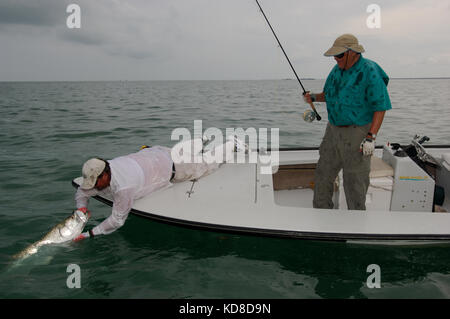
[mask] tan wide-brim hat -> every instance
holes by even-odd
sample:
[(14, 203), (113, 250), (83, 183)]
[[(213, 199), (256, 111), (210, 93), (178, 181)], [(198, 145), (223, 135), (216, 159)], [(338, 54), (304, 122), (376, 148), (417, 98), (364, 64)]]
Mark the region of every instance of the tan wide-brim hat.
[(350, 34), (345, 34), (340, 36), (334, 41), (334, 42), (332, 47), (323, 54), (326, 56), (333, 56), (338, 55), (347, 51), (347, 50), (351, 50), (356, 52), (359, 53), (365, 52), (363, 46), (359, 44), (358, 40), (354, 35)]
[(84, 163), (82, 170), (82, 174), (83, 180), (80, 187), (83, 189), (87, 190), (91, 189), (95, 186), (98, 176), (102, 173), (106, 166), (106, 164), (104, 161), (97, 158), (93, 158)]

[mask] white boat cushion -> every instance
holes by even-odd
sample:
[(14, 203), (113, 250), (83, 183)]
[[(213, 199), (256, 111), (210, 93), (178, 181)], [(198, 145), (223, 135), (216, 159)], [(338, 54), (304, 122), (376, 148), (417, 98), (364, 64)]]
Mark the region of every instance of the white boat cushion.
[(370, 178), (385, 177), (394, 176), (394, 169), (380, 158), (376, 156), (372, 156), (371, 161), (371, 165)]

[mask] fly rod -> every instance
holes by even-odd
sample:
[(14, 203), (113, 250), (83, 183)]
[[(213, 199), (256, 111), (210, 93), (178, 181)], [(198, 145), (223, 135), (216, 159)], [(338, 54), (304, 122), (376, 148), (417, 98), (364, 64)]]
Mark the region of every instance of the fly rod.
[[(307, 92), (304, 87), (293, 66), (290, 61), (290, 60), (285, 51), (283, 47), (273, 29), (270, 23), (263, 10), (258, 1), (259, 0), (255, 0), (264, 17), (272, 32), (286, 58), (300, 85), (303, 90), (303, 94), (304, 96)], [(313, 103), (311, 103), (313, 102), (309, 103), (316, 116), (316, 117), (319, 122), (321, 118), (316, 109)]]

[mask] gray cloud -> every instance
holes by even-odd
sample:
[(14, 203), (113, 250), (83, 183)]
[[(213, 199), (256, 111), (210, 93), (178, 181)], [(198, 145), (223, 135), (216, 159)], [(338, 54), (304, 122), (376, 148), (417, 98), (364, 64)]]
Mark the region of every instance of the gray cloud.
[(158, 4), (142, 1), (122, 1), (100, 0), (95, 1), (77, 0), (81, 8), (82, 25), (81, 29), (70, 29), (62, 27), (58, 29), (58, 38), (73, 45), (85, 45), (94, 47), (105, 54), (113, 57), (135, 59), (135, 60), (152, 59), (159, 62), (163, 59), (169, 57), (173, 47), (173, 41), (179, 38), (179, 29), (176, 23), (177, 12), (175, 8), (168, 6), (162, 1)]
[(69, 42), (73, 42), (76, 44), (90, 45), (97, 46), (102, 44), (105, 43), (105, 39), (102, 35), (98, 34), (95, 34), (87, 32), (82, 32), (70, 29), (63, 29), (60, 33), (60, 38), (64, 40)]
[[(267, 25), (253, 0), (39, 0), (0, 0), (0, 70), (0, 80), (85, 80), (208, 79), (247, 79), (284, 78), (294, 76)], [(426, 7), (422, 0), (376, 0), (382, 11), (382, 29), (374, 30), (366, 28), (367, 4), (357, 0), (326, 1), (272, 0), (259, 0), (301, 77), (324, 78), (335, 63), (332, 59), (323, 57), (323, 53), (339, 34), (350, 32), (356, 34), (366, 49), (366, 56), (378, 62), (391, 77), (424, 76), (450, 76), (450, 33), (446, 32), (450, 0), (428, 0)], [(68, 29), (66, 8), (69, 3), (77, 3), (81, 8), (81, 29)]]
[(0, 3), (0, 24), (20, 25), (39, 26), (54, 26), (65, 21), (64, 13), (66, 7), (63, 1), (45, 0), (34, 1), (20, 0), (2, 0)]

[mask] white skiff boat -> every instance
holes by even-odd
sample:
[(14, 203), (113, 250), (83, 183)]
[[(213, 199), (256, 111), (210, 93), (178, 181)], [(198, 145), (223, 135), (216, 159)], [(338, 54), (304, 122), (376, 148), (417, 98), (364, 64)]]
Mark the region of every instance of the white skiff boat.
[[(424, 148), (417, 136), (410, 145), (402, 146), (393, 144), (377, 148), (372, 158), (371, 183), (367, 194), (366, 211), (351, 211), (347, 210), (341, 175), (335, 181), (334, 209), (312, 209), (314, 170), (319, 157), (317, 148), (279, 149), (279, 170), (273, 174), (261, 174), (260, 163), (224, 164), (217, 172), (198, 180), (179, 183), (136, 201), (130, 213), (158, 221), (179, 226), (205, 230), (275, 237), (336, 241), (369, 244), (397, 244), (401, 245), (450, 243), (450, 212), (450, 184), (450, 145)], [(96, 196), (102, 202), (112, 206), (112, 199)], [(76, 188), (80, 183), (80, 177), (72, 182)]]

